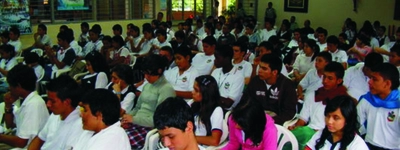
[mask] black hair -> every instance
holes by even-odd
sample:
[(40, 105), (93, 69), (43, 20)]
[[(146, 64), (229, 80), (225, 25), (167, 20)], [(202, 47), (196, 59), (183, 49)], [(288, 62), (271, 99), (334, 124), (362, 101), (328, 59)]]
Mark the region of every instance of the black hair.
[(205, 23), (204, 28), (206, 28), (210, 30), (212, 35), (214, 35), (215, 31), (214, 25), (211, 23)]
[(223, 57), (224, 58), (228, 58), (232, 59), (233, 57), (233, 53), (232, 46), (226, 45), (219, 45), (221, 46), (217, 46), (215, 50), (215, 55), (218, 55)]
[(203, 24), (203, 20), (200, 18), (196, 20), (196, 23), (200, 23)]
[(6, 30), (2, 32), (0, 36), (3, 38), (7, 38), (5, 39), (10, 40), (9, 36), (9, 32)]
[(265, 18), (265, 24), (268, 23), (272, 24), (271, 25), (271, 27), (273, 27), (275, 23), (275, 20), (269, 18)]
[(25, 65), (19, 64), (15, 66), (9, 71), (8, 72), (7, 77), (7, 81), (9, 85), (9, 86), (14, 87), (20, 86), (23, 89), (29, 91), (35, 91), (37, 77), (33, 69)]
[(166, 21), (166, 22), (168, 26), (168, 28), (171, 28), (172, 26), (172, 21)]
[(369, 38), (366, 36), (361, 34), (357, 36), (357, 40), (358, 38), (362, 43), (366, 45), (370, 45), (370, 38)]
[(211, 119), (210, 121), (211, 116), (215, 109), (219, 106), (218, 103), (220, 96), (218, 85), (215, 79), (215, 78), (210, 75), (204, 75), (197, 77), (195, 80), (197, 84), (199, 87), (202, 99), (201, 102), (196, 102), (192, 103), (191, 107), (194, 113), (199, 115), (199, 120), (194, 120), (200, 122), (204, 124), (207, 132), (207, 136), (211, 135), (212, 130)]
[(331, 62), (325, 66), (324, 71), (325, 72), (330, 72), (335, 73), (336, 78), (339, 79), (343, 79), (345, 73), (345, 69), (344, 69), (343, 65), (337, 62)]
[(75, 38), (74, 37), (74, 33), (72, 29), (70, 28), (66, 28), (66, 30), (65, 28), (63, 32), (65, 32), (68, 37), (68, 39), (70, 42), (74, 40)]
[(113, 31), (120, 31), (122, 34), (123, 31), (122, 26), (119, 24), (115, 24), (112, 28)]
[(137, 32), (137, 35), (140, 36), (140, 31), (139, 27), (134, 25), (135, 26), (133, 26), (129, 29), (134, 31)]
[(132, 68), (128, 65), (124, 64), (122, 64), (115, 66), (111, 71), (112, 73), (116, 73), (119, 78), (124, 81), (129, 85), (133, 84), (133, 72)]
[(320, 30), (317, 29), (318, 34), (324, 34), (325, 38), (328, 34), (328, 31), (326, 29), (322, 28), (320, 28)]
[(20, 34), (20, 30), (16, 27), (11, 27), (9, 31), (10, 32), (11, 32), (18, 36), (19, 38)]
[(131, 28), (135, 26), (133, 23), (129, 23), (128, 25), (127, 23), (127, 28), (131, 29)]
[(162, 12), (158, 12), (157, 16), (158, 15), (159, 15), (163, 16), (164, 14)]
[(66, 25), (61, 25), (59, 29), (64, 31), (69, 28), (68, 27), (67, 25)]
[(164, 46), (160, 48), (160, 51), (166, 51), (172, 55), (173, 57), (174, 54), (173, 49), (169, 46)]
[(378, 27), (384, 32), (386, 32), (386, 28), (387, 27), (383, 26)]
[(324, 52), (320, 52), (319, 55), (318, 53), (316, 57), (321, 57), (326, 61), (329, 63), (333, 62), (332, 61), (332, 56), (329, 52), (325, 51), (322, 51)]
[(383, 59), (382, 55), (374, 52), (370, 52), (372, 53), (367, 54), (364, 61), (364, 66), (369, 68), (370, 69), (379, 64), (383, 63)]
[(249, 99), (244, 105), (239, 105), (232, 109), (232, 119), (241, 127), (243, 131), (245, 136), (245, 140), (250, 139), (255, 147), (256, 146), (257, 146), (262, 142), (264, 130), (268, 130), (269, 129), (265, 129), (265, 124), (267, 123), (266, 116), (264, 112), (264, 109), (258, 103), (253, 100)]
[(160, 26), (164, 26), (162, 27), (168, 28), (168, 24), (166, 22), (162, 22), (158, 25)]
[(250, 23), (245, 26), (252, 30), (254, 30), (255, 26), (256, 25)]
[(340, 32), (339, 37), (341, 37), (346, 40), (348, 39), (347, 35), (345, 33), (341, 33)]
[(142, 26), (142, 30), (145, 31), (143, 30), (148, 30), (148, 29), (152, 30), (152, 27), (150, 23), (144, 23)]
[(330, 44), (338, 45), (339, 43), (339, 39), (334, 35), (332, 35), (327, 38), (327, 43), (332, 43)]
[(120, 35), (115, 35), (117, 36), (113, 36), (112, 41), (117, 43), (120, 45), (118, 46), (122, 46), (121, 47), (125, 45), (125, 43), (123, 39)]
[(167, 66), (168, 62), (168, 60), (164, 57), (163, 57), (159, 55), (153, 54), (146, 57), (145, 58), (143, 63), (142, 64), (142, 68), (146, 70), (143, 71), (148, 74), (153, 75), (162, 76), (165, 68)]
[[(192, 56), (192, 54), (190, 48), (186, 46), (181, 46), (175, 49), (177, 50), (174, 51), (174, 55), (177, 54), (182, 55), (184, 57), (189, 56), (191, 58)], [(191, 59), (190, 59), (189, 62), (192, 62), (190, 61)]]
[(179, 38), (185, 40), (185, 36), (186, 37), (184, 32), (182, 31), (178, 31), (176, 32), (175, 33), (175, 38)]
[(101, 32), (102, 31), (96, 28), (93, 28), (88, 31), (91, 32), (99, 36)]
[(38, 63), (39, 61), (39, 55), (37, 53), (33, 52), (30, 52), (26, 54), (24, 58), (25, 63), (27, 64)]
[(293, 35), (296, 31), (297, 32), (300, 34), (302, 33), (300, 28), (297, 28), (293, 30)]
[(10, 57), (10, 59), (14, 57), (15, 57), (16, 53), (15, 51), (15, 47), (11, 45), (7, 44), (4, 44), (0, 46), (0, 51), (5, 51), (3, 52), (9, 53)]
[(233, 43), (232, 47), (235, 46), (239, 47), (241, 52), (245, 52), (246, 53), (248, 48), (247, 44), (245, 42), (241, 42), (237, 41), (238, 42)]
[(98, 24), (94, 24), (91, 29), (98, 31), (96, 33), (100, 34), (102, 30), (101, 26)]
[(97, 113), (101, 113), (102, 117), (102, 121), (103, 121), (105, 125), (109, 126), (119, 121), (121, 107), (120, 102), (118, 98), (115, 94), (108, 90), (104, 89), (95, 89), (87, 92), (86, 93), (82, 98), (82, 103), (85, 104), (89, 105), (90, 110), (92, 115), (96, 116)]
[(269, 64), (269, 69), (270, 67), (271, 71), (277, 70), (278, 74), (281, 72), (282, 68), (282, 61), (279, 57), (279, 56), (272, 54), (266, 54), (261, 57), (261, 62)]
[(160, 23), (159, 21), (154, 19), (155, 20), (152, 20), (151, 24), (154, 24), (156, 28), (158, 28)]
[(212, 36), (208, 36), (202, 40), (202, 43), (205, 43), (209, 45), (216, 45), (217, 43), (216, 39), (214, 39), (216, 38)]
[(397, 89), (399, 86), (399, 72), (395, 66), (391, 64), (387, 63), (382, 63), (377, 65), (372, 68), (371, 69), (372, 72), (375, 72), (380, 74), (384, 80), (390, 80), (391, 82), (391, 88), (389, 89), (393, 90)]
[(73, 108), (77, 107), (79, 102), (80, 102), (81, 94), (82, 94), (80, 88), (79, 90), (79, 86), (76, 81), (69, 76), (67, 75), (62, 75), (58, 77), (49, 81), (46, 85), (46, 89), (49, 91), (58, 93), (57, 94), (57, 96), (61, 101), (65, 101), (66, 99), (70, 99), (71, 101), (71, 105)]
[[(341, 144), (339, 150), (346, 150), (348, 145), (353, 141), (360, 125), (357, 119), (357, 112), (356, 105), (353, 100), (354, 99), (349, 96), (338, 96), (328, 101), (325, 109), (324, 114), (326, 116), (330, 113), (334, 112), (338, 109), (339, 109), (345, 120), (345, 124), (343, 128), (343, 135), (341, 140), (340, 138)], [(330, 132), (326, 126), (325, 127), (322, 132), (321, 136), (316, 142), (315, 149), (321, 149), (324, 145), (325, 142), (332, 133)]]
[(267, 41), (264, 41), (260, 43), (259, 46), (259, 47), (263, 47), (267, 49), (268, 50), (269, 50), (273, 51), (274, 47), (273, 49), (273, 44), (272, 43)]
[(316, 57), (320, 51), (319, 47), (316, 42), (316, 41), (312, 39), (308, 39), (305, 41), (302, 40), (302, 42), (307, 44), (313, 51), (314, 54), (313, 55), (311, 59), (311, 62), (315, 60)]
[(92, 51), (85, 56), (85, 60), (90, 63), (94, 71), (95, 72), (100, 73), (98, 72), (103, 72), (108, 75), (109, 74), (109, 70), (108, 65), (104, 56), (97, 51)]
[(153, 119), (154, 125), (154, 127), (158, 129), (158, 130), (162, 130), (168, 128), (174, 128), (179, 129), (184, 132), (187, 127), (187, 124), (189, 121), (193, 123), (193, 132), (195, 131), (194, 120), (194, 116), (192, 111), (190, 107), (182, 98), (177, 97), (173, 98), (172, 97), (165, 99), (162, 103), (158, 105), (154, 113)]
[(397, 56), (400, 56), (400, 45), (399, 44), (395, 44), (390, 50), (390, 52), (395, 52)]
[(146, 32), (151, 34), (152, 36), (153, 39), (155, 35), (154, 34), (153, 29), (149, 28), (143, 28), (143, 34)]
[(89, 29), (89, 24), (87, 22), (83, 22), (79, 25), (82, 27)]
[(157, 31), (156, 29), (156, 35), (160, 35), (159, 34), (165, 37), (166, 38), (167, 37), (166, 30), (162, 29), (158, 29)]
[(39, 28), (45, 31), (47, 31), (47, 26), (43, 24), (39, 24), (38, 27)]
[(112, 43), (112, 39), (111, 36), (105, 35), (107, 36), (105, 36), (101, 39), (109, 42)]

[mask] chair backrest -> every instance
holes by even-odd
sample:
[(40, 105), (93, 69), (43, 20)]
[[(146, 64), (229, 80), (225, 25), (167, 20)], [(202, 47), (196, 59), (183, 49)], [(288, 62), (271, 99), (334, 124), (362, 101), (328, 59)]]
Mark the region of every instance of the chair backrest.
[(130, 53), (130, 65), (133, 69), (133, 65), (134, 66), (136, 62), (136, 58), (135, 53)]
[(34, 49), (32, 49), (31, 52), (33, 52), (37, 53), (39, 57), (42, 57), (44, 52), (43, 51), (42, 49), (38, 48)]
[(287, 129), (280, 125), (275, 124), (276, 127), (278, 132), (278, 150), (282, 150), (285, 144), (289, 142), (291, 143), (292, 149), (293, 150), (298, 150), (298, 142), (295, 136)]
[(159, 136), (158, 131), (157, 129), (152, 129), (154, 130), (149, 131), (146, 136), (145, 140), (145, 144), (143, 148), (143, 150), (153, 150), (157, 149), (157, 145), (159, 140)]
[(231, 113), (231, 111), (230, 111), (226, 112), (226, 113), (223, 120), (223, 124), (222, 128), (223, 132), (220, 140), (220, 144), (224, 142), (228, 139), (229, 131), (228, 124), (228, 120)]

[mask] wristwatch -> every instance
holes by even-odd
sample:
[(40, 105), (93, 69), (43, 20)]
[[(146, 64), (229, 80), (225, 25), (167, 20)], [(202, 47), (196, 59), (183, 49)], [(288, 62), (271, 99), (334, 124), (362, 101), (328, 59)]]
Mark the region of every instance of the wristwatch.
[(9, 108), (6, 108), (5, 106), (5, 113), (13, 113), (13, 107)]

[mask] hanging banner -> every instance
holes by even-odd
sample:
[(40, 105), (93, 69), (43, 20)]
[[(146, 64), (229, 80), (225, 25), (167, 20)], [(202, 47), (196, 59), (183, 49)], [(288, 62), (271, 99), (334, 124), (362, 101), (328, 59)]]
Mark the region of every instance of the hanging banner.
[(2, 0), (0, 6), (0, 32), (2, 32), (14, 26), (20, 29), (20, 33), (23, 34), (28, 34), (32, 33), (31, 23), (30, 20), (29, 9), (28, 0)]

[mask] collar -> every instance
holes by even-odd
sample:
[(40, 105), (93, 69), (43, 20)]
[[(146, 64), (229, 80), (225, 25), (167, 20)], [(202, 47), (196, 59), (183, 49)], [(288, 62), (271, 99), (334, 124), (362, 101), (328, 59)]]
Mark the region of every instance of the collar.
[(153, 83), (153, 84), (151, 85), (156, 86), (160, 84), (163, 84), (164, 83), (166, 79), (165, 79), (164, 75), (161, 75), (158, 80)]
[(80, 118), (80, 112), (79, 107), (80, 106), (76, 107), (74, 111), (73, 111), (65, 118), (64, 122), (67, 123), (68, 123), (77, 119)]
[(335, 54), (339, 52), (339, 49), (335, 49), (337, 50), (333, 52), (329, 51), (331, 54)]

